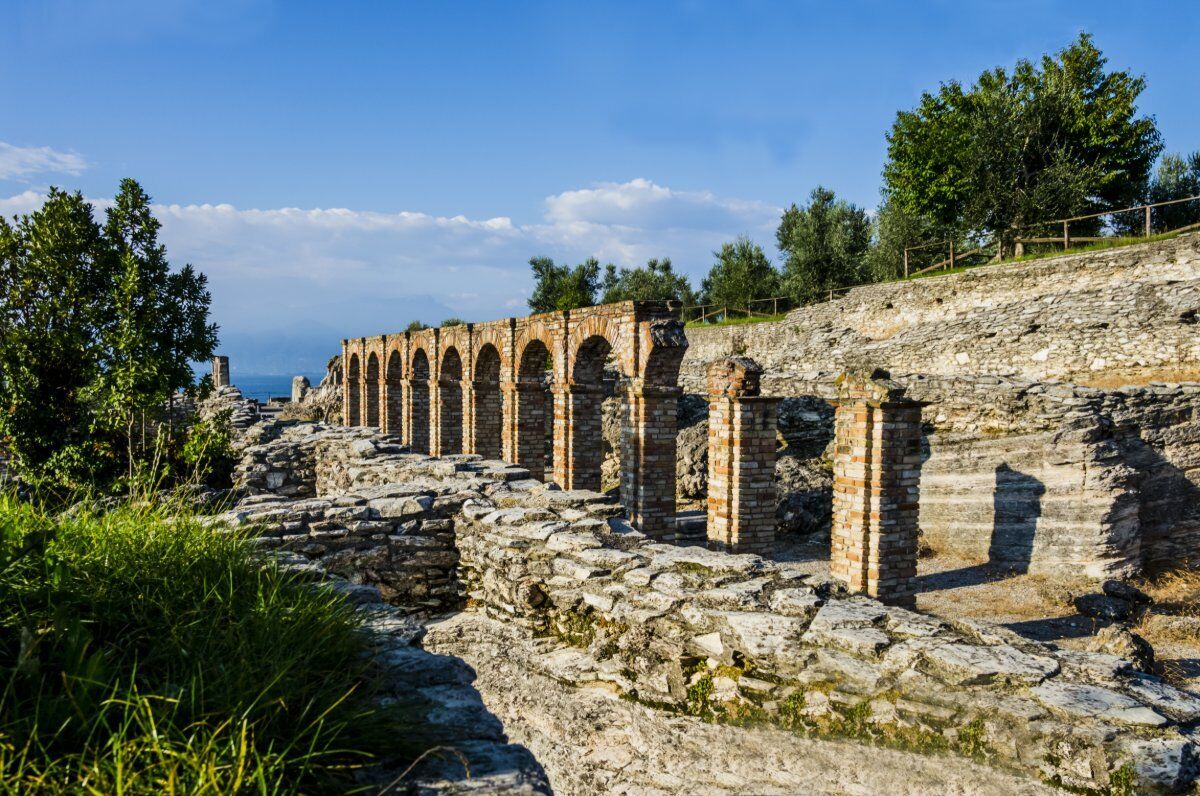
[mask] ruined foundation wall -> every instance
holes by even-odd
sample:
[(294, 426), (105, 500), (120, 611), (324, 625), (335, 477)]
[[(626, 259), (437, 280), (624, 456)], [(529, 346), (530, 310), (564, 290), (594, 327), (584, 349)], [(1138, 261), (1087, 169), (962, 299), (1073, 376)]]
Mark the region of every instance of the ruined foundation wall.
[[(1198, 560), (1200, 548), (1200, 384), (1164, 385), (1103, 390), (1066, 384), (1038, 384), (987, 376), (962, 378), (893, 374), (913, 399), (928, 403), (922, 414), (925, 436), (920, 478), (920, 526), (924, 542), (935, 550), (982, 562), (990, 561), (1021, 571), (1101, 576), (1135, 571), (1142, 566)], [(817, 396), (830, 401), (836, 398), (835, 372), (790, 375), (766, 374), (763, 388), (776, 394)]]
[(1031, 380), (1055, 379), (1088, 383), (1100, 376), (1122, 383), (1143, 383), (1149, 380), (1181, 380), (1172, 372), (1200, 372), (1200, 337), (1196, 325), (1200, 304), (1200, 232), (1167, 241), (1024, 263), (986, 266), (953, 275), (854, 288), (837, 300), (795, 310), (781, 321), (740, 326), (687, 328), (688, 344), (679, 382), (688, 392), (703, 392), (704, 368), (711, 362), (730, 355), (750, 355), (770, 373), (836, 370), (868, 364), (903, 372), (949, 375), (996, 374)]
[[(410, 563), (424, 554), (422, 545), (392, 542), (429, 538), (428, 528), (445, 529), (457, 552), (456, 583), (471, 606), (530, 638), (545, 638), (544, 652), (533, 661), (539, 672), (569, 686), (599, 689), (654, 708), (731, 724), (757, 722), (820, 736), (862, 741), (883, 738), (903, 748), (975, 756), (1001, 767), (1083, 788), (1104, 789), (1118, 776), (1137, 780), (1139, 792), (1174, 792), (1188, 787), (1197, 775), (1196, 749), (1188, 733), (1200, 719), (1200, 698), (1137, 671), (1113, 655), (1057, 651), (997, 627), (967, 622), (948, 622), (844, 593), (828, 579), (804, 574), (800, 566), (691, 547), (655, 544), (617, 517), (621, 507), (598, 493), (549, 490), (520, 469), (463, 456), (439, 460), (408, 453), (362, 429), (317, 429), (287, 429), (250, 456), (251, 469), (261, 460), (286, 461), (286, 449), (312, 445), (316, 470), (337, 473), (327, 483), (346, 483), (349, 491), (311, 500), (261, 493), (228, 517), (232, 523), (268, 525), (263, 542), (330, 564), (352, 549), (340, 568), (357, 581), (381, 577), (395, 588), (393, 602), (412, 599), (394, 584), (413, 576)], [(326, 540), (351, 538), (366, 524), (383, 535), (387, 557), (362, 556), (357, 541), (337, 552)], [(316, 508), (322, 519), (302, 529), (293, 525)], [(387, 500), (400, 500), (399, 512), (387, 507)]]

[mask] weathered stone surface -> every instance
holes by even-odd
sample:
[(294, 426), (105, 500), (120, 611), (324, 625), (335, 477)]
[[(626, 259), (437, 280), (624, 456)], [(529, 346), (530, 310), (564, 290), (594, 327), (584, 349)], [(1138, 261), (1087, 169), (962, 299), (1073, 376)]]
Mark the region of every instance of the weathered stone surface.
[(1150, 726), (1162, 726), (1168, 722), (1163, 716), (1132, 698), (1103, 687), (1085, 684), (1051, 681), (1033, 688), (1032, 693), (1043, 704), (1050, 708), (1075, 717), (1107, 719), (1123, 723)]
[(922, 670), (944, 682), (956, 685), (965, 685), (990, 683), (1029, 684), (1037, 683), (1058, 672), (1060, 667), (1057, 661), (1047, 656), (1027, 654), (1007, 645), (984, 647), (958, 643), (948, 643), (935, 646), (922, 655)]

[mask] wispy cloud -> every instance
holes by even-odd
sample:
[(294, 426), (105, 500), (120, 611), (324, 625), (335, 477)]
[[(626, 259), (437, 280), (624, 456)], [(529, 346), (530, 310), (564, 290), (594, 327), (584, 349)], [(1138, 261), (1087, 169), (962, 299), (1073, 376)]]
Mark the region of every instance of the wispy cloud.
[(0, 179), (22, 180), (40, 174), (56, 174), (79, 175), (88, 166), (82, 155), (72, 152), (60, 152), (47, 146), (37, 147), (19, 147), (0, 141)]
[[(437, 216), (415, 211), (392, 214), (339, 208), (240, 209), (230, 204), (158, 205), (154, 211), (163, 224), (162, 238), (175, 263), (190, 262), (209, 276), (214, 298), (214, 316), (222, 327), (222, 345), (230, 354), (254, 358), (241, 366), (248, 372), (318, 370), (342, 338), (397, 330), (415, 319), (435, 324), (452, 315), (478, 321), (523, 314), (531, 286), (527, 260), (537, 254), (577, 263), (590, 256), (622, 265), (638, 265), (651, 257), (668, 256), (697, 282), (705, 273), (719, 244), (745, 232), (766, 245), (771, 239), (781, 208), (702, 192), (677, 191), (642, 178), (622, 183), (603, 183), (546, 197), (542, 219), (522, 225), (505, 216), (477, 220), (462, 216)], [(0, 202), (4, 215), (36, 209), (43, 196), (28, 191)], [(311, 349), (311, 359), (298, 360), (299, 340)]]

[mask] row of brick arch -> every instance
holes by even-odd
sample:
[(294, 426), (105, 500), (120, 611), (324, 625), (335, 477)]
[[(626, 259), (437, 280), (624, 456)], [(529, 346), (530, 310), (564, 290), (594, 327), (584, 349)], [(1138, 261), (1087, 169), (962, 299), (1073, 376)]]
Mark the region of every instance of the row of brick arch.
[[(673, 534), (675, 487), (675, 416), (678, 394), (677, 375), (686, 345), (676, 306), (657, 302), (626, 302), (576, 310), (343, 341), (344, 423), (377, 427), (401, 437), (413, 450), (437, 456), (471, 453), (524, 466), (537, 478), (553, 481), (565, 489), (599, 489), (602, 458), (601, 401), (613, 385), (605, 385), (606, 364), (612, 362), (619, 374), (622, 406), (621, 497), (631, 520), (644, 531), (663, 538)], [(546, 451), (547, 414), (554, 416), (552, 450)]]

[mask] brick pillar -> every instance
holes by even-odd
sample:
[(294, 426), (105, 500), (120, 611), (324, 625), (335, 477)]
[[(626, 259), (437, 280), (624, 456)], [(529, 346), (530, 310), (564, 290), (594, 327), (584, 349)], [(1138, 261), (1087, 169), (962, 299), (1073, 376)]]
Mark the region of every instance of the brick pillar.
[(214, 387), (218, 388), (230, 385), (230, 369), (228, 356), (216, 356), (212, 358), (212, 378)]
[(674, 519), (676, 507), (676, 447), (678, 399), (682, 392), (680, 388), (644, 384), (641, 380), (630, 380), (625, 393), (625, 405), (622, 409), (621, 440), (621, 498), (628, 520), (647, 536), (664, 541), (678, 541)]
[(463, 433), (462, 426), (463, 417), (462, 406), (463, 396), (461, 382), (456, 379), (429, 380), (429, 387), (432, 400), (430, 431), (430, 455), (443, 456), (462, 452)]
[(431, 416), (430, 409), (429, 382), (425, 380), (403, 379), (403, 389), (405, 405), (405, 426), (404, 441), (415, 453), (429, 453)]
[(708, 433), (707, 537), (711, 548), (738, 553), (766, 553), (773, 546), (776, 526), (776, 491), (774, 475), (776, 456), (777, 399), (760, 396), (761, 367), (750, 358), (734, 357), (712, 363), (708, 369), (709, 410)]
[(553, 389), (554, 401), (554, 452), (553, 481), (566, 490), (578, 489), (599, 491), (601, 486), (602, 445), (601, 410), (604, 388), (598, 384), (556, 384)]
[(472, 381), (463, 383), (463, 427), (464, 435), (463, 448), (464, 452), (477, 454), (487, 459), (500, 459), (502, 455), (501, 431), (503, 423), (504, 409), (498, 382)]
[(502, 385), (504, 404), (503, 421), (502, 456), (504, 460), (528, 469), (533, 478), (540, 480), (545, 479), (545, 457), (546, 391), (540, 382), (507, 382)]
[(904, 387), (890, 380), (886, 371), (844, 374), (839, 380), (835, 427), (834, 485), (831, 556), (831, 572), (852, 590), (898, 604), (911, 605), (915, 600), (912, 581), (916, 577), (921, 425), (921, 403), (904, 398)]

